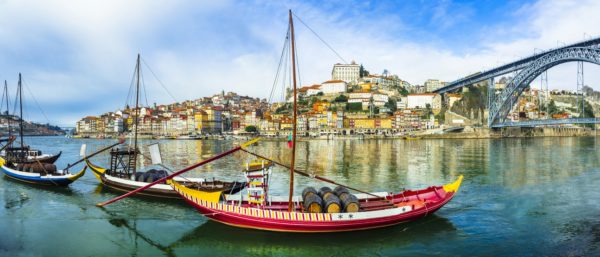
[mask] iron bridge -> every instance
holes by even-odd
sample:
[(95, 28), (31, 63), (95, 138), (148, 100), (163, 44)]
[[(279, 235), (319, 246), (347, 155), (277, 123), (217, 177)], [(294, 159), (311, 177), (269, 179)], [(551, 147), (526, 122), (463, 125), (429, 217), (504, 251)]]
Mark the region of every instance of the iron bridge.
[[(557, 65), (568, 62), (586, 62), (600, 65), (600, 37), (592, 39), (538, 53), (511, 63), (507, 64), (457, 80), (448, 84), (444, 87), (435, 90), (434, 93), (444, 93), (456, 90), (466, 86), (487, 80), (488, 85), (488, 127), (495, 127), (526, 126), (543, 125), (570, 124), (575, 124), (590, 123), (589, 119), (579, 119), (543, 120), (516, 122), (511, 122), (507, 121), (507, 116), (515, 104), (519, 97), (535, 78), (539, 76), (545, 71)], [(501, 92), (496, 93), (494, 87), (494, 78), (513, 72), (517, 73)], [(599, 123), (594, 119), (594, 123)]]
[(566, 119), (558, 119), (536, 120), (523, 121), (513, 122), (507, 122), (494, 124), (491, 126), (492, 128), (515, 127), (534, 127), (548, 125), (554, 125), (577, 124), (600, 124), (600, 118), (568, 118)]

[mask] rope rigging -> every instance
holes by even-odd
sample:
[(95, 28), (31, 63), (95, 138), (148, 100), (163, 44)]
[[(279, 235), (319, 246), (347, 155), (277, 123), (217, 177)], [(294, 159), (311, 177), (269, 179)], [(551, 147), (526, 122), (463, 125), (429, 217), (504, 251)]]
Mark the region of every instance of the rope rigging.
[(344, 63), (348, 63), (337, 51), (321, 37), (309, 26), (298, 16), (294, 13), (292, 13), (294, 17), (296, 17), (298, 21), (304, 25), (307, 28), (324, 44)]
[(159, 83), (159, 84), (172, 99), (175, 102), (177, 102), (176, 98), (173, 95), (164, 84), (153, 71), (149, 65), (147, 64), (143, 58), (141, 58), (141, 59), (144, 64), (148, 69), (150, 72)]
[[(287, 56), (289, 51), (288, 44), (289, 36), (290, 32), (289, 27), (288, 28), (282, 49), (282, 50), (275, 77), (273, 83), (272, 87), (268, 101), (269, 104), (272, 104), (274, 100), (274, 96), (277, 89), (277, 84), (279, 80), (281, 73), (282, 70), (286, 72), (287, 68), (287, 62), (285, 62)], [(283, 74), (284, 78), (283, 80), (285, 80), (285, 74)], [(285, 65), (283, 69), (282, 69), (282, 65)], [(285, 92), (282, 92), (282, 97), (284, 93)]]
[(46, 114), (32, 92), (29, 87), (27, 81), (26, 83), (25, 79), (22, 79), (23, 84), (25, 88), (31, 97), (34, 101), (34, 102), (46, 120), (47, 123), (50, 124), (50, 122)]

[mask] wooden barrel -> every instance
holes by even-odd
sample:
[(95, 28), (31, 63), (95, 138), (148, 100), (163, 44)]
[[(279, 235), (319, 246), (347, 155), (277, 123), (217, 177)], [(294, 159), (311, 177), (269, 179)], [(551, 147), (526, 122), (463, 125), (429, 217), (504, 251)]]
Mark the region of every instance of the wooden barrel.
[(149, 173), (147, 171), (144, 177), (144, 182), (151, 183), (155, 181), (155, 176), (157, 175), (153, 173)]
[(304, 211), (310, 213), (321, 213), (323, 210), (322, 206), (323, 202), (319, 195), (315, 194), (308, 194), (303, 203)]
[(325, 198), (323, 200), (323, 204), (324, 212), (329, 213), (338, 213), (342, 211), (342, 204), (339, 198), (334, 194), (332, 193), (328, 193), (330, 194), (325, 194)]
[(302, 196), (303, 200), (306, 199), (307, 195), (308, 195), (312, 194), (317, 195), (318, 193), (314, 187), (309, 187), (305, 188), (302, 192)]
[(348, 193), (341, 195), (340, 199), (342, 203), (344, 212), (358, 212), (360, 207), (357, 197), (352, 194)]
[(57, 171), (56, 165), (52, 164), (43, 164), (45, 170), (49, 173), (56, 173)]
[(342, 186), (337, 186), (333, 191), (337, 196), (341, 198), (343, 194), (349, 194), (349, 192), (347, 188)]
[(325, 199), (326, 196), (330, 194), (334, 194), (332, 190), (331, 189), (331, 188), (325, 186), (320, 189), (318, 193), (321, 198), (324, 199)]
[(144, 181), (144, 172), (136, 172), (135, 175), (135, 181), (142, 182)]

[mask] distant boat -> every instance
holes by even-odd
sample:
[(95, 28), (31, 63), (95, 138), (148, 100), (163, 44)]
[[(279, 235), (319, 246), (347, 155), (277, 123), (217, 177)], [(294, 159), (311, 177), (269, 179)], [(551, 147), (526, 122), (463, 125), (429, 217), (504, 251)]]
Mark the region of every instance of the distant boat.
[(84, 175), (87, 167), (84, 166), (82, 170), (74, 174), (64, 170), (56, 170), (56, 166), (54, 164), (44, 163), (34, 163), (30, 164), (24, 163), (19, 164), (9, 163), (4, 159), (0, 157), (0, 170), (8, 177), (23, 182), (41, 185), (56, 186), (66, 186), (73, 182)]
[(415, 135), (407, 135), (409, 136), (404, 136), (403, 139), (408, 140), (419, 140), (423, 138)]
[[(19, 121), (19, 130), (20, 146), (13, 146), (12, 142), (4, 151), (0, 153), (5, 160), (10, 163), (20, 163), (31, 164), (40, 162), (52, 164), (60, 157), (62, 152), (53, 155), (47, 154), (43, 154), (42, 151), (30, 148), (30, 146), (24, 144), (24, 123), (23, 114), (22, 91), (22, 80), (20, 72), (19, 74), (18, 88), (17, 92), (19, 97), (20, 114)], [(8, 98), (6, 80), (5, 83), (5, 90), (7, 98)], [(10, 133), (10, 118), (8, 126)], [(8, 108), (8, 99), (7, 101), (7, 110)]]
[(455, 126), (457, 127), (452, 127), (444, 129), (443, 132), (446, 133), (459, 133), (464, 131), (464, 127), (460, 126)]
[(182, 136), (177, 136), (176, 139), (181, 140), (194, 140), (201, 139), (196, 135), (180, 135)]

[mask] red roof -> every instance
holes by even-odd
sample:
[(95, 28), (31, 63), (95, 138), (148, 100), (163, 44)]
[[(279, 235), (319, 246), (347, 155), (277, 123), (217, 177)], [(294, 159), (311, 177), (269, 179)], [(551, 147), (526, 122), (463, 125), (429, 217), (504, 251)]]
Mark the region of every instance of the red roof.
[(344, 82), (345, 84), (345, 81), (341, 80), (329, 80), (324, 82), (321, 84), (332, 83), (339, 83)]

